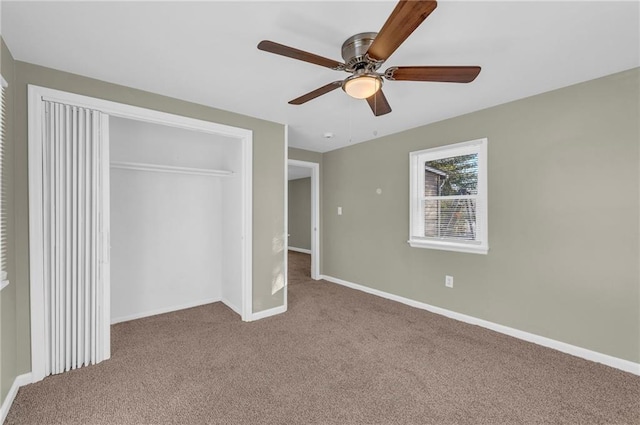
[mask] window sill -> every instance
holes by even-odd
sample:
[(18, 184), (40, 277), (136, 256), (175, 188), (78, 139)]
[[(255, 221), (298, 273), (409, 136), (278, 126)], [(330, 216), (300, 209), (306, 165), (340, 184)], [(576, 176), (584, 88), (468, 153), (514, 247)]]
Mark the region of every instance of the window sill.
[(0, 291), (2, 290), (10, 284), (9, 280), (4, 280), (0, 281)]
[(479, 254), (487, 255), (489, 250), (488, 246), (480, 245), (463, 244), (441, 241), (415, 240), (408, 240), (409, 245), (414, 248), (420, 248), (433, 249), (457, 252)]

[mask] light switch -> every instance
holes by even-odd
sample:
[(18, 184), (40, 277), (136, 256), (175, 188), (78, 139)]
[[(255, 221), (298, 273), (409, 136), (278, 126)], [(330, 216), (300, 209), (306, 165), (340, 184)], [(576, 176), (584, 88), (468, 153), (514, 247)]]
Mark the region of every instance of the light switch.
[(337, 213), (338, 215), (342, 215), (342, 207), (338, 206), (340, 207), (337, 207)]

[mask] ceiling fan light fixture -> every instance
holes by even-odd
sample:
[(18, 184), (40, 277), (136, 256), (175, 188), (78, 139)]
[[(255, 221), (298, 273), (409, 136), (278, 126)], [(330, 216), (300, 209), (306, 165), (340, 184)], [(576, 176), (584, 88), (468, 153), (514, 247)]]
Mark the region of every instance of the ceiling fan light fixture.
[(365, 99), (374, 95), (382, 86), (382, 80), (378, 75), (365, 74), (360, 75), (354, 75), (346, 79), (342, 87), (347, 94), (357, 99)]
[(336, 70), (351, 73), (347, 78), (334, 81), (288, 102), (293, 105), (300, 105), (341, 87), (347, 94), (356, 99), (365, 99), (376, 117), (389, 114), (392, 110), (382, 90), (383, 80), (398, 81), (411, 81), (469, 83), (477, 77), (481, 69), (479, 66), (394, 66), (383, 72), (379, 71), (380, 67), (405, 41), (437, 7), (437, 1), (427, 1), (399, 0), (397, 4), (378, 33), (372, 32), (359, 33), (350, 37), (343, 43), (341, 52), (344, 63), (308, 52), (267, 40), (260, 41), (258, 49), (275, 54)]

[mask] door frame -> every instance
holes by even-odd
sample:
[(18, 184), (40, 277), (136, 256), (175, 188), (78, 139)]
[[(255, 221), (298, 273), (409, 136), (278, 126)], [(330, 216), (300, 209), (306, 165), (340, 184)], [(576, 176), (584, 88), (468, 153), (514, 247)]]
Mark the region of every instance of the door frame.
[[(287, 161), (287, 167), (291, 165), (304, 168), (309, 168), (311, 171), (311, 279), (318, 280), (321, 278), (320, 271), (320, 190), (319, 184), (320, 178), (320, 164), (312, 162), (289, 159)], [(285, 210), (287, 213), (287, 232), (288, 230), (288, 189), (287, 192), (287, 207)], [(288, 251), (288, 237), (287, 239), (287, 253)], [(287, 180), (288, 183), (288, 175)]]
[[(243, 321), (253, 321), (252, 296), (252, 181), (253, 159), (253, 132), (250, 130), (159, 111), (33, 85), (28, 85), (28, 164), (29, 186), (29, 246), (31, 345), (31, 362), (33, 382), (41, 380), (45, 377), (45, 362), (44, 271), (43, 264), (44, 258), (43, 245), (44, 237), (42, 221), (43, 214), (42, 159), (42, 136), (43, 100), (47, 100), (97, 110), (107, 115), (230, 137), (240, 140), (242, 154), (242, 204), (241, 213), (243, 218), (242, 243), (242, 262), (241, 287), (242, 291), (241, 316)], [(106, 278), (103, 295), (106, 306), (103, 305), (103, 325), (106, 329), (103, 345), (105, 359), (110, 358), (110, 310), (109, 306), (110, 286), (108, 279), (110, 264), (105, 269)], [(102, 158), (106, 176), (109, 169), (107, 154)], [(108, 178), (106, 183), (105, 198), (109, 197)], [(105, 149), (108, 153), (108, 132)], [(108, 233), (105, 240), (109, 240)]]

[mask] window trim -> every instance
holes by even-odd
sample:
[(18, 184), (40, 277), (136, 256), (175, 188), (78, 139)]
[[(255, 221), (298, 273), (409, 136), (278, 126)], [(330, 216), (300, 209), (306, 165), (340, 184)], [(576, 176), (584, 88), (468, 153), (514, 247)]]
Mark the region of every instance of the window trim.
[[(410, 171), (410, 197), (409, 237), (408, 244), (414, 248), (423, 248), (468, 253), (487, 254), (489, 250), (488, 239), (488, 211), (487, 178), (487, 152), (488, 138), (474, 140), (411, 152), (409, 153)], [(478, 152), (478, 190), (476, 208), (476, 241), (453, 241), (449, 239), (423, 238), (413, 235), (417, 234), (416, 229), (420, 221), (424, 222), (424, 214), (421, 210), (421, 200), (424, 188), (425, 170), (419, 164), (424, 162), (426, 156), (429, 160), (433, 160), (468, 154)]]

